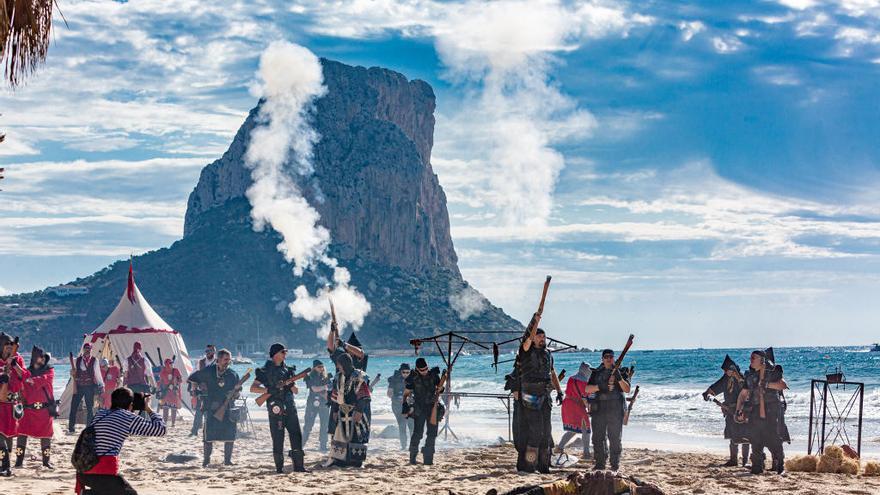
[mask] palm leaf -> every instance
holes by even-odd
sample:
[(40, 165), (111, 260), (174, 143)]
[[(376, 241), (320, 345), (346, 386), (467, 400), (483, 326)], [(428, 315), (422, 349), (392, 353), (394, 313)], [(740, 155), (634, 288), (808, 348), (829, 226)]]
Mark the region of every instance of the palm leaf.
[(39, 64), (45, 61), (49, 45), (53, 10), (56, 0), (0, 0), (0, 58), (5, 70), (4, 76), (13, 88), (19, 85), (25, 77), (31, 74)]

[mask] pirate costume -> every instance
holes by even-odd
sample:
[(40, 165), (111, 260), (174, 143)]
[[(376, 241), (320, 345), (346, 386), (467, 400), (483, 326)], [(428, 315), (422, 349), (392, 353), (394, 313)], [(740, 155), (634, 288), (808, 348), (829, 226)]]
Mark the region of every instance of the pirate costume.
[(205, 422), (203, 432), (203, 442), (204, 451), (203, 466), (207, 466), (210, 462), (214, 442), (224, 442), (224, 465), (232, 465), (231, 461), (234, 443), (237, 436), (237, 425), (238, 419), (237, 410), (233, 409), (233, 401), (228, 401), (223, 419), (218, 420), (215, 415), (224, 404), (230, 394), (237, 394), (235, 390), (239, 380), (239, 376), (229, 365), (225, 370), (221, 370), (215, 363), (190, 376), (187, 381), (206, 386), (204, 393), (203, 408), (205, 415)]
[(752, 474), (762, 474), (765, 466), (764, 447), (770, 451), (772, 458), (772, 469), (781, 475), (784, 471), (784, 452), (782, 442), (790, 440), (783, 416), (785, 406), (784, 399), (781, 391), (767, 387), (768, 384), (783, 380), (783, 367), (775, 364), (772, 347), (764, 351), (755, 351), (751, 354), (760, 357), (764, 364), (763, 374), (757, 369), (750, 367), (745, 376), (745, 387), (750, 392), (744, 407), (749, 422), (752, 453)]
[[(518, 361), (520, 392), (518, 401), (521, 405), (519, 413), (519, 436), (522, 437), (518, 451), (517, 471), (532, 472), (536, 470), (543, 473), (549, 472), (551, 448), (552, 448), (551, 403), (550, 391), (552, 390), (553, 358), (546, 346), (541, 347), (533, 344), (526, 350), (520, 345)], [(537, 329), (538, 334), (544, 334), (543, 330)]]
[[(50, 450), (53, 433), (53, 419), (57, 414), (53, 390), (54, 369), (49, 363), (51, 356), (38, 347), (33, 346), (30, 366), (24, 371), (23, 378), (22, 398), (24, 410), (23, 416), (18, 425), (18, 436), (16, 444), (16, 458), (15, 467), (22, 467), (25, 455), (28, 437), (40, 440), (43, 466), (50, 469), (54, 468), (50, 461)], [(42, 359), (42, 363), (37, 364), (38, 359)]]
[(406, 380), (406, 389), (414, 399), (407, 412), (414, 421), (414, 427), (410, 442), (410, 464), (416, 464), (419, 450), (419, 444), (427, 427), (427, 434), (424, 447), (422, 450), (424, 465), (432, 465), (435, 448), (435, 442), (438, 431), (438, 424), (444, 413), (445, 409), (442, 404), (438, 404), (437, 423), (432, 425), (430, 420), (437, 393), (437, 387), (441, 381), (440, 370), (437, 366), (431, 369), (424, 375), (419, 371), (428, 369), (427, 361), (423, 358), (418, 358), (416, 362), (416, 369)]
[[(718, 395), (723, 394), (723, 409), (725, 420), (724, 438), (729, 440), (730, 459), (722, 467), (734, 467), (738, 465), (738, 450), (742, 449), (742, 465), (746, 467), (749, 455), (748, 427), (746, 423), (738, 423), (735, 419), (735, 412), (737, 400), (745, 385), (739, 366), (727, 354), (721, 367), (725, 374), (709, 387), (703, 394), (704, 400), (709, 401), (711, 395)], [(728, 371), (736, 373), (732, 376), (728, 375)]]
[(304, 453), (302, 449), (303, 439), (293, 393), (291, 389), (292, 385), (283, 383), (296, 375), (296, 367), (289, 367), (283, 361), (277, 366), (272, 359), (277, 353), (287, 351), (281, 343), (275, 343), (270, 347), (269, 358), (263, 367), (256, 370), (255, 381), (265, 386), (270, 395), (266, 403), (273, 448), (273, 456), (277, 473), (283, 472), (284, 460), (284, 438), (286, 430), (289, 437), (290, 447), (289, 455), (293, 462), (295, 472), (304, 472)]
[(370, 424), (368, 414), (371, 396), (367, 378), (364, 372), (354, 367), (351, 356), (345, 353), (336, 356), (337, 374), (332, 383), (330, 398), (330, 423), (328, 431), (332, 436), (330, 459), (332, 465), (360, 467), (365, 459), (370, 432)]
[(392, 409), (397, 423), (401, 450), (407, 450), (410, 437), (414, 429), (414, 422), (412, 417), (408, 417), (403, 414), (403, 398), (406, 385), (406, 377), (411, 375), (409, 364), (403, 362), (400, 366), (388, 380), (388, 395), (391, 399)]
[(84, 343), (81, 354), (74, 361), (75, 371), (75, 391), (71, 400), (68, 422), (68, 433), (74, 433), (80, 403), (84, 403), (86, 410), (86, 424), (90, 424), (94, 416), (94, 405), (96, 396), (100, 397), (103, 390), (103, 379), (101, 375), (97, 358), (91, 355), (92, 344)]
[(329, 419), (329, 405), (327, 402), (327, 397), (328, 387), (332, 378), (332, 374), (326, 372), (320, 373), (316, 368), (324, 364), (319, 360), (314, 360), (310, 374), (305, 378), (305, 383), (309, 390), (305, 414), (302, 445), (306, 444), (314, 425), (316, 417), (320, 418), (319, 435), (320, 450), (323, 452), (327, 451), (327, 443), (328, 435), (327, 431)]
[(0, 476), (6, 477), (11, 476), (10, 457), (12, 450), (12, 438), (16, 436), (18, 431), (19, 421), (23, 414), (20, 398), (23, 382), (24, 361), (14, 348), (18, 340), (0, 331), (0, 367)]

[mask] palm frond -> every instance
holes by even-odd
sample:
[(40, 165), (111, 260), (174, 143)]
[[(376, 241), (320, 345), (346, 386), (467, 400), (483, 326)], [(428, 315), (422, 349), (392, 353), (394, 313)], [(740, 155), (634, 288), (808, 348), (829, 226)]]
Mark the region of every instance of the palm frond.
[(14, 88), (36, 69), (39, 64), (45, 61), (49, 45), (53, 10), (56, 0), (0, 0), (0, 59), (5, 69), (4, 75), (10, 86)]

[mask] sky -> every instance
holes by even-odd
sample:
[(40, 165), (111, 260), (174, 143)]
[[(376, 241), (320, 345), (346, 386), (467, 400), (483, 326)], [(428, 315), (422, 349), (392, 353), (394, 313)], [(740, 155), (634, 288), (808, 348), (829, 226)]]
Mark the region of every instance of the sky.
[(202, 167), (221, 155), (257, 99), (255, 74), (261, 52), (273, 41), (285, 40), (305, 46), (319, 56), (357, 65), (386, 67), (431, 84), (437, 97), (433, 166), (448, 197), (453, 238), (465, 278), (494, 303), (524, 322), (534, 311), (545, 274), (554, 275), (542, 325), (559, 338), (589, 347), (621, 347), (631, 332), (640, 348), (736, 347), (869, 344), (880, 337), (880, 0), (779, 0), (715, 2), (405, 1), (269, 1), (61, 0), (66, 25), (57, 21), (47, 63), (22, 88), (0, 91), (0, 128), (8, 134), (0, 153), (7, 175), (0, 187), (0, 294), (35, 290), (90, 274), (118, 259), (167, 246), (181, 237), (186, 201)]

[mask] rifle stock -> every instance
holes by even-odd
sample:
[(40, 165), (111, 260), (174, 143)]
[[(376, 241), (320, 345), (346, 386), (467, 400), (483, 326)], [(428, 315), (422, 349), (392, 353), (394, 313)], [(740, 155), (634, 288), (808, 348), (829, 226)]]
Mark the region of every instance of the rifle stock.
[(250, 376), (252, 369), (249, 368), (241, 379), (237, 383), (234, 389), (228, 393), (224, 402), (212, 415), (219, 421), (223, 421), (225, 417), (225, 414), (229, 404), (234, 398), (237, 393), (241, 388), (244, 383)]
[(726, 405), (721, 402), (716, 398), (711, 399), (715, 404), (719, 406), (724, 414), (733, 414), (733, 412), (730, 407)]
[(446, 380), (447, 380), (448, 370), (444, 370), (439, 382), (435, 390), (435, 395), (434, 402), (429, 420), (429, 421), (432, 426), (436, 426), (438, 422), (437, 416), (440, 396), (440, 394), (444, 387)]
[(636, 386), (633, 396), (629, 398), (629, 404), (625, 413), (623, 420), (623, 425), (627, 425), (632, 410), (639, 393), (639, 386)]
[[(278, 388), (282, 389), (286, 388), (305, 377), (311, 372), (312, 368), (308, 368), (300, 373), (278, 384)], [(259, 406), (261, 406), (269, 399), (271, 395), (271, 390), (262, 394), (255, 399), (255, 403)]]

